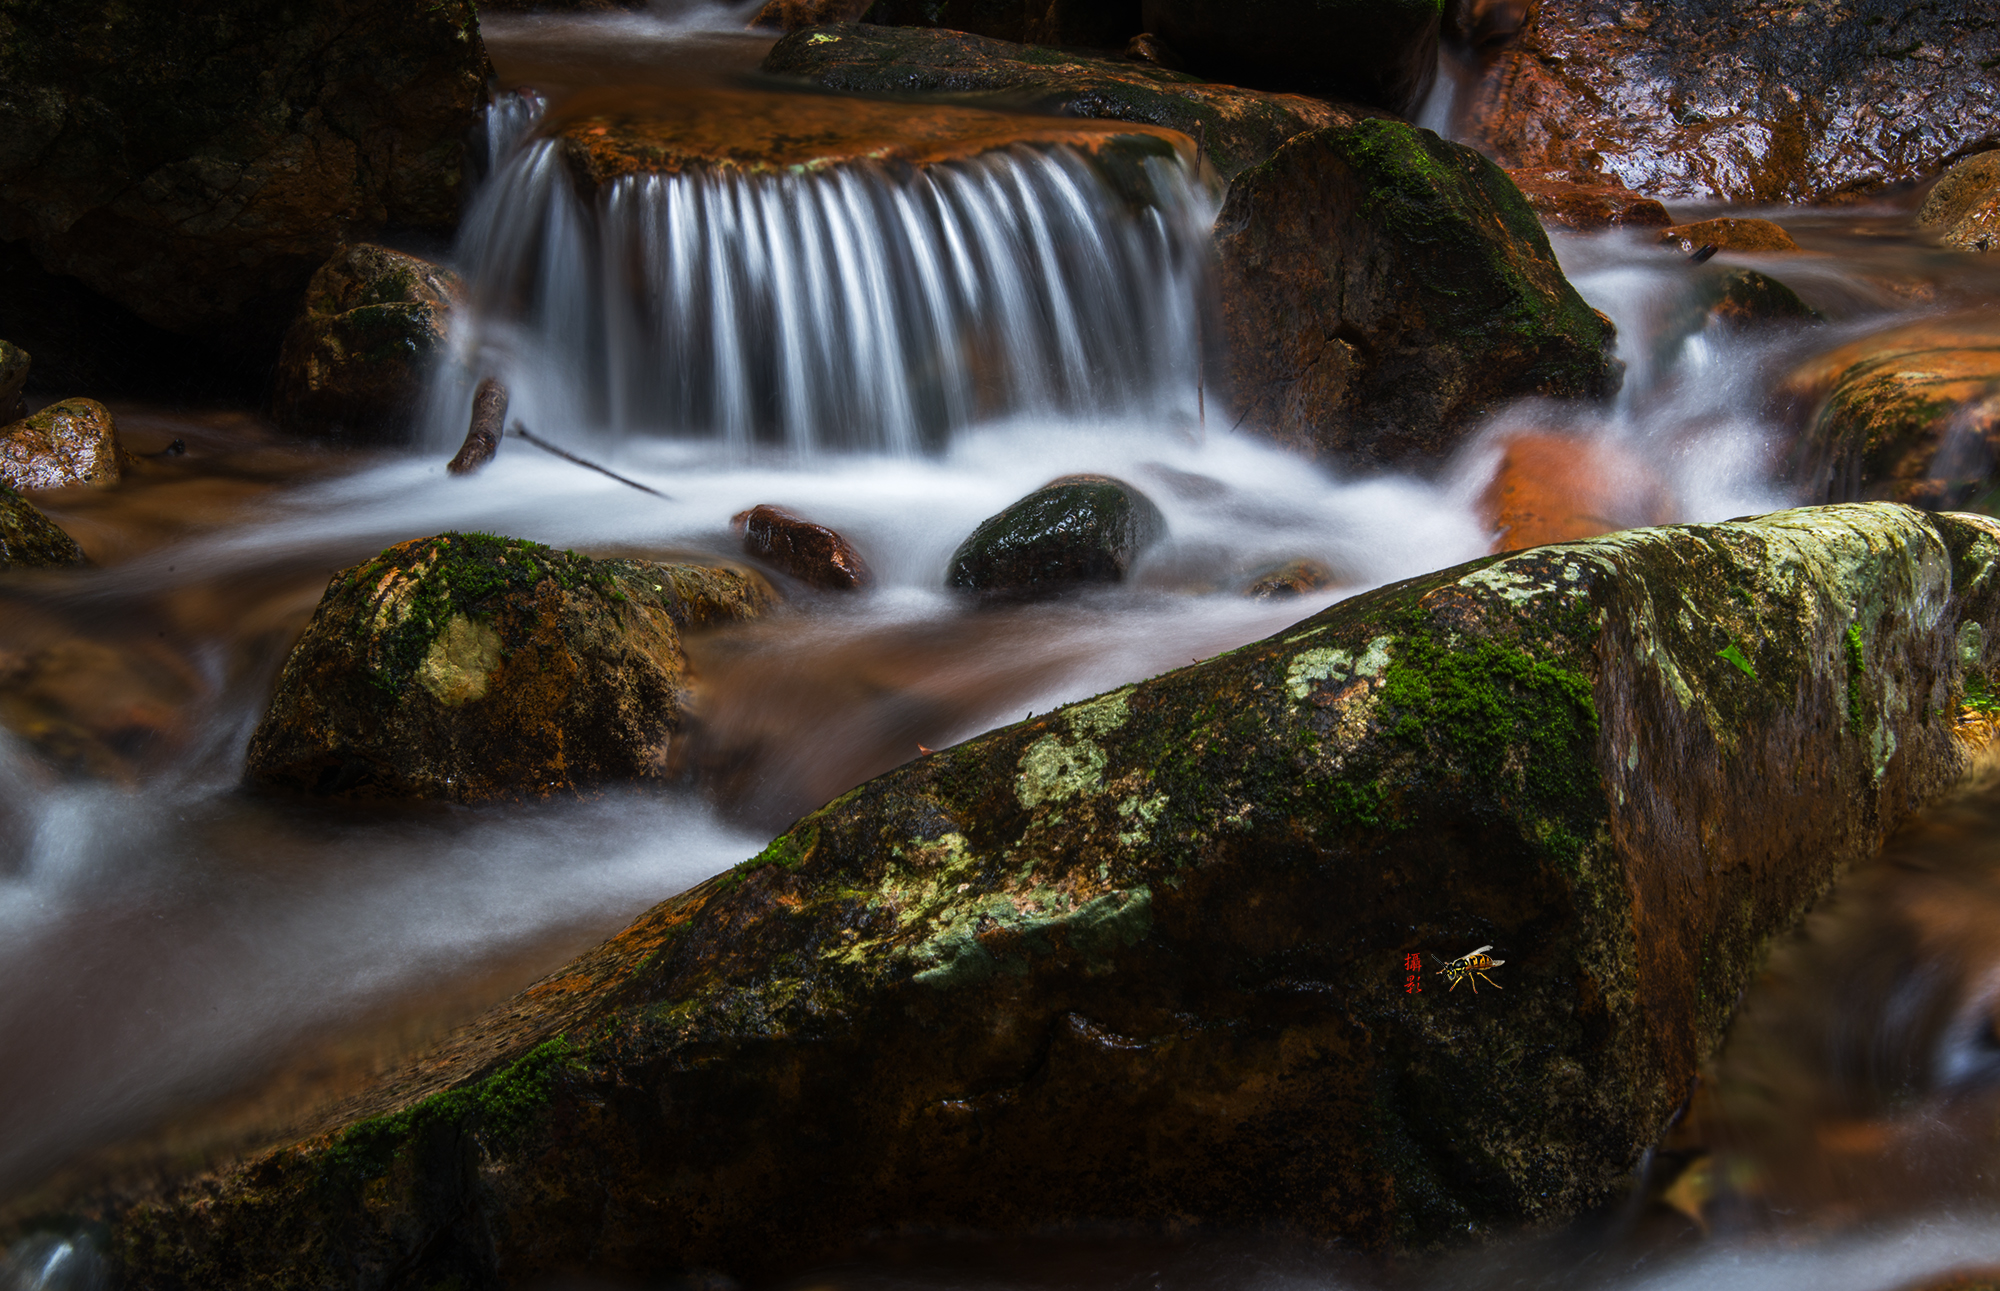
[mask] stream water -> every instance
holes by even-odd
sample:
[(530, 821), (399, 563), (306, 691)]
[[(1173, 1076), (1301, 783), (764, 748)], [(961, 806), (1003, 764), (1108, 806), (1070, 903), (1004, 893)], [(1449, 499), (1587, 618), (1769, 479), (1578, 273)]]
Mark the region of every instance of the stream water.
[[(1897, 318), (2000, 303), (2000, 273), (1921, 245), (1901, 209), (1778, 213), (1809, 253), (1760, 260), (1830, 320), (1821, 327), (1739, 337), (1700, 328), (1699, 271), (1628, 234), (1556, 239), (1571, 280), (1618, 324), (1628, 380), (1612, 408), (1514, 407), (1434, 474), (1348, 478), (1230, 430), (1231, 414), (1199, 393), (1203, 228), (1215, 196), (1164, 167), (1144, 201), (1108, 197), (1087, 162), (1058, 154), (1006, 153), (921, 176), (739, 186), (636, 180), (591, 209), (577, 202), (531, 127), (542, 107), (586, 87), (715, 85), (754, 66), (768, 42), (707, 18), (488, 19), (487, 36), (504, 81), (538, 91), (499, 100), (457, 260), (476, 301), (412, 452), (337, 452), (289, 442), (245, 411), (114, 407), (128, 447), (147, 455), (180, 438), (186, 454), (146, 458), (120, 490), (42, 499), (98, 562), (91, 571), (0, 580), (0, 666), (35, 679), (5, 717), (41, 745), (0, 730), (0, 1200), (0, 1216), (28, 1214), (66, 1189), (263, 1140), (606, 935), (649, 905), (751, 854), (796, 815), (918, 752), (1265, 636), (1354, 591), (1477, 556), (1495, 540), (1480, 503), (1507, 436), (1528, 427), (1616, 447), (1675, 520), (1718, 520), (1808, 500), (1818, 482), (1783, 478), (1769, 390), (1797, 361)], [(1737, 1286), (1889, 1288), (1962, 1264), (2000, 1263), (1999, 1167), (2000, 793), (1987, 786), (1934, 813), (1838, 895), (1750, 997), (1731, 1054), (1625, 1209), (1580, 1228), (1437, 1263), (1374, 1266), (1245, 1238), (1174, 1244), (1092, 1240), (898, 1249), (800, 1281), (800, 1288)], [(331, 574), (397, 541), (451, 529), (497, 531), (600, 554), (734, 556), (729, 516), (758, 502), (784, 505), (842, 532), (868, 557), (879, 585), (850, 599), (798, 596), (768, 621), (694, 640), (697, 773), (683, 786), (513, 805), (332, 808), (242, 789), (243, 750), (279, 667)], [(1115, 591), (973, 617), (941, 587), (948, 555), (979, 521), (1055, 476), (1080, 470), (1131, 480), (1165, 513), (1169, 535)], [(445, 476), (472, 378), (496, 369), (539, 431), (669, 495), (649, 496), (511, 442), (478, 477)], [(1338, 585), (1314, 597), (1253, 601), (1240, 593), (1257, 571), (1297, 557), (1321, 561)], [(65, 1285), (39, 1246), (0, 1267), (0, 1288)], [(972, 326), (995, 342), (982, 377), (942, 337)], [(648, 361), (699, 320), (706, 340), (686, 363)], [(786, 309), (820, 310), (810, 331), (785, 332)]]

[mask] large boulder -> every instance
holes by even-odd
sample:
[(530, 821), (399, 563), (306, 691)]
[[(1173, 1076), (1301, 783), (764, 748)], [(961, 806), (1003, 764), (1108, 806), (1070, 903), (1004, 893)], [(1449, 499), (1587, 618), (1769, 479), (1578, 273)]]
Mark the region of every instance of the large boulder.
[(1959, 161), (1943, 174), (1927, 196), (1917, 215), (1918, 226), (1939, 236), (1946, 245), (1962, 250), (1986, 252), (2000, 250), (2000, 150), (1988, 150)]
[(1210, 78), (1269, 89), (1290, 90), (1345, 99), (1406, 114), (1419, 102), (1435, 78), (1443, 0), (1215, 0), (1143, 0), (1144, 26), (1180, 54), (1190, 69)]
[(1586, 170), (1667, 200), (1803, 203), (1862, 196), (1927, 178), (1951, 158), (1991, 137), (2000, 88), (1989, 71), (2000, 58), (2000, 26), (1982, 18), (1977, 4), (1855, 4), (1847, 0), (1798, 0), (1777, 11), (1763, 0), (1540, 0), (1511, 44), (1490, 54), (1465, 102), (1466, 138), (1508, 166)]
[(946, 574), (947, 586), (991, 600), (1046, 600), (1088, 587), (1121, 583), (1136, 558), (1166, 533), (1164, 518), (1150, 499), (1122, 481), (1102, 476), (1074, 476), (1058, 479), (983, 521), (952, 555)]
[(1567, 283), (1535, 214), (1503, 171), (1475, 152), (1403, 123), (1374, 120), (1302, 134), (1233, 182), (1216, 225), (1228, 375), (1245, 427), (1321, 458), (1372, 468), (1438, 461), (1450, 453), (1469, 424), (1505, 399), (1523, 396), (1600, 398), (1616, 390), (1621, 370), (1610, 355), (1615, 329)]
[(13, 0), (0, 15), (0, 243), (23, 243), (43, 270), (79, 281), (161, 329), (270, 357), (307, 278), (342, 242), (366, 237), (386, 226), (444, 230), (456, 220), (464, 136), (486, 101), (487, 64), (472, 0), (411, 5), (390, 0), (334, 0), (303, 6), (280, 0), (220, 0), (193, 8), (86, 0)]
[(685, 668), (682, 631), (753, 616), (769, 603), (769, 588), (756, 575), (734, 568), (592, 559), (519, 539), (456, 533), (406, 542), (336, 576), (283, 669), (274, 698), (250, 743), (246, 775), (255, 783), (325, 795), (473, 800), (549, 794), (667, 774), (669, 743), (680, 727)]
[(284, 337), (276, 377), (272, 411), (280, 427), (301, 432), (377, 440), (402, 438), (414, 420), (431, 364), (448, 349), (451, 313), (460, 291), (459, 278), (449, 270), (407, 253), (365, 243), (342, 249), (312, 276), (300, 315)]
[(1195, 76), (1156, 66), (942, 30), (866, 25), (837, 25), (790, 34), (775, 45), (761, 67), (765, 72), (803, 78), (823, 87), (859, 94), (951, 94), (959, 102), (991, 101), (994, 106), (1063, 116), (1127, 121), (1174, 129), (1194, 139), (1224, 180), (1269, 157), (1285, 140), (1312, 128), (1349, 123), (1379, 112), (1295, 94), (1270, 93), (1202, 81)]
[(0, 482), (0, 569), (74, 566), (86, 563), (85, 555), (74, 539), (4, 482)]
[(2000, 321), (1987, 311), (1908, 323), (1828, 351), (1798, 366), (1781, 385), (1776, 396), (1802, 428), (1790, 454), (1790, 470), (1809, 495), (1835, 500), (1888, 500), (1929, 507), (1975, 506), (1982, 511), (2000, 507)]
[(127, 456), (120, 443), (111, 412), (93, 399), (65, 399), (0, 429), (0, 482), (17, 489), (48, 489), (84, 485), (107, 488), (120, 482)]
[[(871, 1230), (1023, 1232), (1095, 1224), (1271, 1228), (1371, 1248), (1422, 1246), (1569, 1216), (1620, 1194), (1726, 1029), (1740, 988), (1832, 879), (1972, 764), (1950, 721), (1963, 692), (2000, 666), (2000, 525), (1877, 504), (1790, 512), (1745, 522), (1647, 530), (1483, 560), (1368, 593), (1255, 644), (921, 758), (811, 813), (755, 858), (651, 910), (623, 933), (511, 1000), (345, 1112), (340, 1125), (172, 1189), (113, 1217), (109, 1238), (133, 1288), (258, 1286), (277, 1268), (303, 1285), (394, 1267), (412, 1284), (536, 1285), (561, 1273), (655, 1283), (695, 1270), (753, 1279), (824, 1258)], [(1448, 990), (1433, 965), (1491, 944), (1498, 991)]]

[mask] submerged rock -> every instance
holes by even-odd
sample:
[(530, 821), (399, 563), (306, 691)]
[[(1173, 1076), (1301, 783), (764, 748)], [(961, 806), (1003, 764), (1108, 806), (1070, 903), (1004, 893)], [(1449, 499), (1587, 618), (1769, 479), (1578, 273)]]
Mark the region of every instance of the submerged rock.
[(77, 279), (153, 325), (267, 362), (309, 276), (345, 239), (366, 237), (386, 226), (448, 230), (457, 219), (463, 139), (487, 101), (488, 66), (472, 0), (446, 0), (414, 6), (394, 0), (331, 0), (297, 8), (249, 0), (217, 0), (194, 9), (90, 0), (17, 0), (6, 17), (14, 36), (0, 41), (0, 131), (10, 142), (0, 160), (0, 240), (23, 243), (47, 272)]
[(1976, 154), (1951, 166), (1933, 187), (1917, 217), (1919, 227), (1938, 235), (1945, 244), (1962, 250), (1986, 252), (2000, 250), (2000, 149)]
[(1797, 411), (1803, 429), (1791, 453), (1792, 472), (1811, 494), (1835, 500), (1884, 499), (1922, 506), (2000, 509), (2000, 348), (2000, 321), (1982, 313), (1914, 322), (1853, 342), (1816, 357), (1792, 372), (1777, 397)]
[(297, 432), (379, 440), (404, 437), (416, 414), (431, 363), (449, 346), (450, 316), (461, 287), (455, 273), (417, 257), (364, 242), (341, 250), (315, 273), (307, 289), (302, 311), (285, 336), (276, 376), (272, 413), (280, 426)]
[(823, 590), (847, 591), (863, 588), (872, 580), (865, 562), (851, 544), (839, 534), (776, 506), (760, 505), (731, 518), (742, 534), (746, 554), (767, 561), (809, 586)]
[(952, 556), (946, 575), (947, 586), (992, 600), (1033, 600), (1051, 598), (1085, 587), (1122, 582), (1134, 560), (1165, 533), (1164, 519), (1151, 501), (1127, 483), (1104, 476), (1071, 476), (1056, 480), (982, 522)]
[(10, 422), (26, 415), (23, 394), (31, 365), (30, 355), (18, 346), (0, 338), (0, 423)]
[(247, 772), (251, 781), (325, 795), (475, 800), (571, 791), (608, 781), (659, 776), (680, 720), (684, 672), (681, 631), (755, 616), (769, 603), (769, 589), (757, 575), (734, 568), (591, 559), (519, 539), (456, 533), (406, 542), (336, 576), (284, 668), (274, 698), (250, 743)]
[(1495, 533), (1492, 550), (1499, 552), (1588, 538), (1629, 528), (1663, 523), (1676, 512), (1670, 490), (1649, 466), (1610, 443), (1550, 434), (1520, 434), (1507, 439), (1494, 478), (1481, 498), (1481, 513)]
[(87, 563), (84, 553), (69, 535), (5, 483), (0, 481), (0, 571), (16, 567), (63, 567)]
[(1601, 397), (1617, 389), (1620, 369), (1610, 355), (1615, 330), (1565, 280), (1536, 216), (1504, 173), (1477, 153), (1401, 123), (1368, 121), (1300, 136), (1233, 183), (1216, 225), (1229, 378), (1246, 428), (1324, 459), (1376, 468), (1442, 460), (1471, 423), (1501, 400), (1520, 396)]
[(106, 487), (117, 484), (122, 477), (125, 457), (111, 413), (96, 400), (78, 398), (55, 403), (26, 418), (0, 428), (0, 482), (17, 489), (49, 489), (80, 485)]
[(1758, 271), (1744, 268), (1726, 270), (1714, 280), (1711, 292), (1713, 299), (1706, 312), (1713, 324), (1731, 330), (1742, 330), (1775, 323), (1808, 323), (1821, 321), (1821, 316), (1785, 284)]
[(1143, 0), (1144, 27), (1181, 53), (1190, 69), (1212, 79), (1276, 90), (1291, 90), (1354, 101), (1406, 114), (1418, 104), (1436, 75), (1443, 0), (1320, 0), (1307, 6), (1283, 0)]
[(1508, 172), (1545, 226), (1570, 231), (1591, 231), (1609, 228), (1667, 227), (1673, 222), (1661, 202), (1608, 181), (1578, 182), (1563, 172), (1522, 169)]
[(1335, 586), (1335, 574), (1321, 562), (1309, 559), (1296, 559), (1266, 570), (1256, 575), (1245, 592), (1246, 596), (1256, 599), (1269, 599), (1293, 597), (1322, 591)]
[(1778, 253), (1799, 251), (1798, 244), (1782, 227), (1768, 220), (1736, 217), (1721, 217), (1707, 220), (1668, 227), (1658, 235), (1659, 243), (1689, 255), (1711, 245), (1718, 250), (1748, 253)]
[(1208, 161), (1225, 180), (1269, 157), (1286, 139), (1314, 128), (1352, 123), (1379, 111), (1300, 95), (1271, 93), (1209, 82), (1158, 66), (947, 31), (865, 25), (843, 25), (792, 33), (775, 45), (762, 66), (765, 72), (805, 78), (827, 88), (863, 94), (916, 93), (951, 94), (958, 103), (990, 98), (997, 108), (1147, 124), (1175, 130), (1197, 141)]
[(184, 661), (161, 649), (77, 639), (19, 656), (0, 655), (0, 724), (60, 771), (71, 775), (125, 782), (136, 780), (140, 759), (174, 752), (190, 733), (188, 706), (205, 688)]
[[(807, 816), (753, 859), (679, 896), (490, 1014), (347, 1111), (343, 1124), (143, 1200), (110, 1221), (109, 1242), (134, 1287), (247, 1287), (280, 1267), (302, 1282), (339, 1282), (353, 1267), (403, 1268), (409, 1280), (530, 1285), (561, 1272), (655, 1282), (698, 1268), (750, 1280), (825, 1260), (862, 1234), (901, 1228), (1025, 1233), (1078, 1224), (1272, 1229), (1364, 1248), (1419, 1247), (1569, 1217), (1627, 1192), (1632, 1171), (1674, 1113), (1765, 953), (1842, 871), (1971, 765), (1950, 727), (1960, 696), (2000, 666), (2000, 525), (1879, 505), (1793, 511), (1746, 522), (1649, 530), (1481, 560), (1341, 602), (1272, 638), (917, 759)], [(1490, 943), (1499, 991), (1449, 991), (1434, 965)]]
[(2000, 55), (2000, 27), (1973, 19), (1970, 5), (1856, 5), (1847, 0), (1793, 0), (1780, 10), (1762, 0), (1536, 0), (1527, 24), (1505, 49), (1491, 51), (1464, 101), (1468, 141), (1512, 168), (1587, 169), (1667, 200), (1804, 204), (1862, 196), (1930, 177), (1950, 158), (1992, 138), (1996, 97), (1991, 69)]

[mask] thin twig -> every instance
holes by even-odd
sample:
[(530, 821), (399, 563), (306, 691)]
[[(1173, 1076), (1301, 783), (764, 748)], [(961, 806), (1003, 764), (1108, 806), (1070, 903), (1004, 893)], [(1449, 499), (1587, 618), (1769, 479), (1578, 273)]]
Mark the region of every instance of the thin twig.
[(570, 462), (597, 472), (628, 486), (664, 500), (672, 500), (668, 495), (567, 451), (529, 432), (520, 422), (516, 421), (509, 428), (510, 433), (543, 450)]

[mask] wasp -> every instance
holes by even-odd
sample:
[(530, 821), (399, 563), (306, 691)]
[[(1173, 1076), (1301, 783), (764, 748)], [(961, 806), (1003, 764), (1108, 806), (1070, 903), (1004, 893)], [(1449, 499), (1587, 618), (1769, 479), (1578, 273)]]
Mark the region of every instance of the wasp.
[(1459, 958), (1447, 963), (1440, 961), (1439, 974), (1451, 983), (1449, 989), (1455, 990), (1457, 985), (1464, 981), (1472, 986), (1473, 992), (1477, 995), (1477, 980), (1485, 980), (1495, 989), (1502, 989), (1491, 978), (1486, 976), (1486, 971), (1502, 965), (1507, 961), (1493, 958), (1485, 952), (1492, 950), (1491, 944), (1480, 947)]

